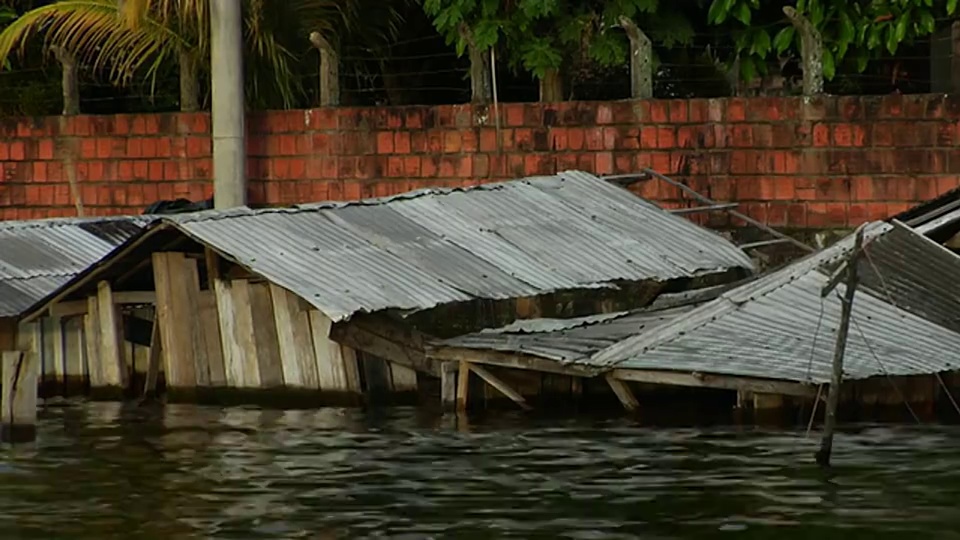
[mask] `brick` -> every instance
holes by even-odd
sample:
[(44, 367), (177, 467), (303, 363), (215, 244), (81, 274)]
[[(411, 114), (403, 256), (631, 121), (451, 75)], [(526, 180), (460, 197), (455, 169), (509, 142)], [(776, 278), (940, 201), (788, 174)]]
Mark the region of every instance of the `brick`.
[(649, 122), (660, 124), (668, 123), (670, 119), (669, 116), (669, 105), (667, 101), (657, 100), (649, 100)]

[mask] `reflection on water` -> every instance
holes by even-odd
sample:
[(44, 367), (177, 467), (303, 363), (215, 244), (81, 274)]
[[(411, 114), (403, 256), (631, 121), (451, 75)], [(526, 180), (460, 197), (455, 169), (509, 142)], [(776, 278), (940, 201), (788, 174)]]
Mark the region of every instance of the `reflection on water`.
[(297, 538), (688, 538), (692, 537), (895, 538), (960, 538), (960, 427), (860, 427), (837, 437), (833, 472), (824, 473), (813, 464), (814, 439), (805, 440), (802, 432), (766, 431), (738, 428), (672, 429), (639, 427), (626, 420), (538, 420), (507, 415), (465, 428), (408, 408), (378, 414), (354, 410), (276, 411), (180, 406), (153, 409), (123, 408), (115, 404), (76, 404), (43, 413), (38, 444), (0, 449), (0, 538), (62, 539)]

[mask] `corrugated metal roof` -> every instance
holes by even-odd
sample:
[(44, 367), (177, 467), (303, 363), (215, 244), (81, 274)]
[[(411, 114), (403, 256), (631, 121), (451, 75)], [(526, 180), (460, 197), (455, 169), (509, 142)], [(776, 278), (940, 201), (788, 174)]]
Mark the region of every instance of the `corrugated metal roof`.
[(358, 313), (390, 309), (422, 309), (475, 298), (506, 298), (536, 295), (564, 289), (609, 287), (616, 281), (668, 280), (726, 271), (732, 268), (754, 269), (749, 257), (727, 240), (599, 178), (578, 171), (463, 189), (428, 190), (354, 203), (326, 203), (283, 209), (213, 211), (162, 217), (196, 239), (302, 297), (337, 322)]
[[(734, 375), (816, 383), (829, 383), (835, 338), (840, 319), (842, 284), (825, 299), (819, 293), (830, 278), (821, 268), (842, 258), (853, 245), (850, 236), (833, 247), (727, 293), (716, 300), (700, 306), (672, 324), (627, 339), (591, 357), (590, 364), (606, 368), (670, 370)], [(886, 294), (877, 290), (879, 279), (868, 275), (856, 296), (844, 364), (845, 379), (861, 379), (884, 374), (905, 375), (932, 373), (960, 368), (960, 334), (912, 313), (925, 307), (929, 298), (939, 292), (923, 293), (936, 269), (952, 265), (957, 257), (943, 249), (929, 250), (924, 245), (935, 243), (908, 230), (885, 223), (871, 223), (865, 231), (872, 259), (889, 262), (881, 273), (888, 284), (897, 283), (896, 306), (888, 303)], [(929, 257), (906, 264), (894, 265), (904, 245), (925, 253)], [(957, 287), (953, 286), (947, 298), (955, 299)], [(960, 311), (960, 303), (951, 300), (954, 312)]]
[[(565, 324), (535, 321), (443, 341), (436, 346), (521, 353), (592, 368), (599, 373), (614, 368), (694, 372), (815, 383), (829, 383), (836, 332), (839, 325), (843, 284), (825, 299), (820, 294), (832, 271), (849, 253), (854, 241), (851, 236), (820, 252), (734, 288), (713, 299), (722, 289), (715, 288), (672, 295), (646, 310), (627, 315), (617, 314), (606, 320), (594, 317), (567, 320)], [(954, 323), (960, 310), (960, 287), (954, 278), (960, 270), (960, 258), (934, 242), (902, 226), (879, 222), (866, 225), (864, 233), (868, 257), (858, 266), (862, 284), (856, 296), (845, 359), (845, 379), (861, 379), (883, 374), (898, 375), (924, 374), (960, 369), (960, 333), (943, 324)]]
[(114, 248), (135, 234), (155, 218), (150, 216), (135, 217), (79, 218), (0, 222), (0, 317), (19, 316), (27, 309), (63, 285), (78, 273), (109, 254)]
[(648, 331), (670, 322), (694, 308), (693, 304), (660, 309), (643, 310), (638, 312), (597, 315), (573, 319), (546, 319), (521, 321), (503, 328), (483, 331), (446, 340), (435, 345), (441, 346), (524, 354), (554, 360), (562, 364), (573, 364), (590, 365), (589, 358), (594, 354), (640, 332)]

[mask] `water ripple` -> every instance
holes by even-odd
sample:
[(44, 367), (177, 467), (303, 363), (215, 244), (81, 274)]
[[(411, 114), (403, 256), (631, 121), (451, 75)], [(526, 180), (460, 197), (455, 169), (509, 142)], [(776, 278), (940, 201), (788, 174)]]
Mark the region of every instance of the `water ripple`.
[(786, 536), (798, 538), (899, 537), (960, 538), (960, 428), (859, 425), (837, 436), (833, 469), (826, 473), (813, 464), (814, 439), (805, 439), (802, 432), (734, 428), (654, 429), (618, 420), (539, 420), (505, 416), (458, 431), (447, 419), (430, 418), (415, 409), (367, 414), (355, 410), (287, 411), (171, 406), (162, 411), (107, 404), (78, 404), (44, 412), (37, 444), (0, 450), (0, 538), (175, 539), (494, 538), (643, 539)]

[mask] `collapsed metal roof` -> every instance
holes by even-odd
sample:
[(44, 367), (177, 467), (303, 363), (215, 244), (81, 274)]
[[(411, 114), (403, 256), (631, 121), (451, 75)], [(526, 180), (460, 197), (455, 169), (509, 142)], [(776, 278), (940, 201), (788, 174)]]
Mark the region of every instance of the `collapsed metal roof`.
[(13, 317), (21, 315), (29, 308), (66, 283), (77, 274), (105, 256), (124, 241), (141, 231), (143, 227), (155, 218), (147, 216), (112, 218), (73, 218), (0, 222), (0, 317)]
[[(587, 367), (599, 373), (613, 369), (693, 372), (819, 384), (829, 382), (836, 334), (839, 325), (843, 284), (825, 298), (820, 297), (833, 269), (852, 250), (853, 238), (848, 237), (835, 245), (776, 271), (734, 288), (709, 301), (693, 296), (687, 302), (625, 314), (570, 320), (566, 325), (529, 323), (508, 328), (487, 331), (440, 342), (437, 346), (519, 353)], [(896, 375), (926, 374), (960, 369), (960, 290), (954, 278), (960, 274), (960, 259), (939, 245), (900, 224), (877, 222), (865, 226), (866, 255), (857, 266), (862, 285), (856, 294), (844, 365), (846, 379), (861, 379), (883, 374)]]
[[(617, 282), (650, 280), (663, 281), (720, 273), (735, 269), (754, 270), (750, 258), (726, 239), (602, 179), (580, 172), (568, 172), (553, 176), (537, 177), (460, 189), (427, 189), (391, 197), (344, 203), (329, 202), (278, 209), (251, 210), (247, 208), (160, 217), (144, 234), (172, 227), (235, 262), (304, 298), (334, 321), (342, 321), (359, 312), (373, 312), (386, 309), (415, 310), (479, 298), (498, 299), (533, 296), (561, 290), (615, 287)], [(110, 259), (100, 262), (100, 267), (110, 266)]]

